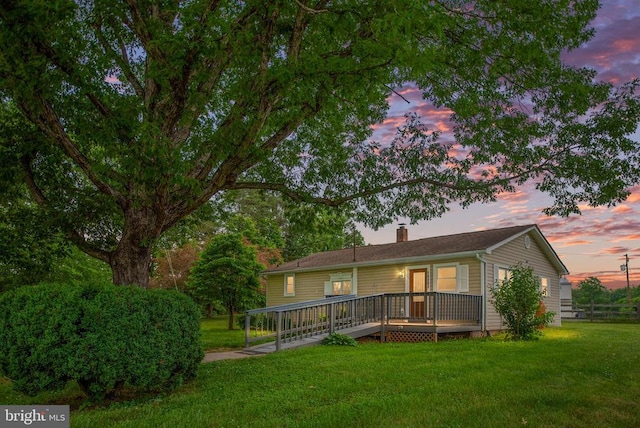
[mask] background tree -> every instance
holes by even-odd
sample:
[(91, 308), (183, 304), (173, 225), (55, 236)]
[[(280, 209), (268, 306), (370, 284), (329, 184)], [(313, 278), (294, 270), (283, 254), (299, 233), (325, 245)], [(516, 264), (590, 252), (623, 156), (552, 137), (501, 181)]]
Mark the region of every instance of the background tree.
[[(640, 107), (635, 82), (618, 88), (594, 81), (595, 71), (563, 65), (561, 53), (587, 42), (593, 33), (589, 26), (599, 5), (596, 1), (547, 2), (497, 1), (426, 2), (345, 0), (340, 2), (237, 0), (173, 2), (141, 1), (12, 0), (0, 2), (0, 110), (15, 123), (23, 123), (13, 135), (0, 123), (1, 144), (14, 150), (31, 198), (84, 252), (111, 265), (114, 283), (148, 286), (153, 249), (160, 236), (212, 198), (229, 190), (259, 189), (277, 191), (294, 201), (346, 206), (354, 219), (376, 228), (402, 215), (416, 221), (442, 215), (453, 201), (465, 205), (489, 200), (532, 178), (537, 188), (555, 198), (547, 214), (579, 213), (579, 204), (607, 205), (622, 201), (640, 178), (640, 148), (626, 136), (637, 128)], [(409, 83), (434, 105), (451, 113), (453, 143), (412, 115), (393, 141), (371, 141), (372, 127), (386, 118), (389, 95)]]
[(594, 277), (588, 277), (588, 278), (579, 282), (578, 287), (579, 292), (577, 297), (580, 303), (587, 303), (591, 304), (590, 321), (593, 321), (594, 309), (595, 303), (609, 300), (607, 290), (598, 278)]
[(174, 289), (181, 292), (186, 292), (187, 283), (190, 271), (198, 259), (198, 255), (200, 251), (200, 247), (192, 243), (187, 243), (180, 247), (158, 251), (158, 255), (155, 259), (155, 268), (150, 281), (150, 287), (155, 288)]
[(264, 305), (264, 296), (260, 291), (259, 272), (265, 268), (257, 260), (256, 251), (253, 247), (246, 245), (240, 235), (226, 234), (215, 236), (211, 241), (194, 266), (189, 277), (188, 286), (192, 291), (195, 298), (202, 303), (219, 302), (227, 310), (229, 317), (228, 329), (233, 329), (234, 312), (248, 308)]
[(356, 245), (364, 245), (364, 239), (359, 231), (355, 230), (355, 224), (345, 209), (292, 201), (273, 192), (255, 191), (227, 192), (215, 203), (218, 209), (213, 217), (219, 233), (225, 232), (240, 233), (252, 243), (258, 245), (261, 250), (280, 249), (285, 262), (317, 252), (339, 249), (352, 246), (354, 242), (354, 229)]
[(524, 340), (531, 339), (539, 335), (541, 326), (545, 326), (552, 322), (555, 313), (540, 310), (543, 297), (540, 287), (540, 279), (533, 272), (533, 268), (519, 264), (510, 269), (510, 276), (493, 287), (491, 302), (506, 324), (508, 328), (509, 337), (514, 340)]
[[(627, 289), (623, 287), (618, 289), (610, 290), (611, 296), (611, 302), (617, 304), (627, 304)], [(631, 302), (634, 307), (640, 300), (640, 286), (631, 286), (629, 290), (631, 297)]]
[(360, 246), (365, 244), (364, 238), (345, 209), (304, 204), (288, 204), (285, 210), (287, 222), (284, 232), (285, 244), (282, 257), (287, 261), (294, 260), (318, 252), (347, 248), (355, 245)]

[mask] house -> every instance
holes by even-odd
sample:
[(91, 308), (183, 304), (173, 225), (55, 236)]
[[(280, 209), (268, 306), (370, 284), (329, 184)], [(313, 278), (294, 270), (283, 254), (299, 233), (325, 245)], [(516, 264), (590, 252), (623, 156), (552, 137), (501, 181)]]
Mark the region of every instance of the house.
[[(399, 320), (397, 328), (406, 330), (422, 321), (426, 324), (457, 325), (459, 330), (495, 331), (504, 329), (502, 321), (490, 302), (492, 286), (499, 280), (506, 278), (510, 267), (520, 262), (532, 267), (540, 280), (540, 288), (543, 293), (545, 309), (556, 313), (552, 325), (560, 325), (560, 278), (569, 272), (537, 225), (533, 224), (413, 240), (408, 240), (408, 231), (402, 224), (397, 231), (396, 243), (365, 246), (313, 254), (281, 265), (263, 272), (267, 280), (266, 295), (268, 306), (295, 304), (344, 295), (366, 296), (387, 295), (384, 318)], [(473, 328), (463, 327), (472, 324)]]

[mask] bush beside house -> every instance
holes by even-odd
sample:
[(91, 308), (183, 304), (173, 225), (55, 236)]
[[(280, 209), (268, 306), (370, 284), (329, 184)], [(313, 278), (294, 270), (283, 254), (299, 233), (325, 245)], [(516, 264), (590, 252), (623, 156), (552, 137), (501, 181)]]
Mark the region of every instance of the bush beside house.
[(540, 289), (540, 278), (535, 276), (531, 267), (519, 264), (510, 269), (510, 276), (497, 284), (492, 290), (493, 298), (491, 302), (506, 324), (508, 332), (508, 338), (515, 340), (526, 340), (535, 338), (541, 334), (540, 330), (552, 322), (555, 314), (554, 312), (547, 312), (543, 302), (543, 295)]

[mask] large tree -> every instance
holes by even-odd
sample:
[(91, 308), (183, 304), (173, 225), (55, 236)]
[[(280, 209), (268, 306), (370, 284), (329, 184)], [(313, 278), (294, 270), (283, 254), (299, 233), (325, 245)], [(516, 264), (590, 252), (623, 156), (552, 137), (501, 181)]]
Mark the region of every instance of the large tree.
[[(218, 0), (161, 1), (145, 0), (53, 0), (45, 2), (7, 0), (0, 3), (0, 83), (1, 109), (12, 110), (24, 124), (20, 138), (3, 139), (3, 143), (18, 147), (20, 166), (34, 202), (43, 208), (86, 253), (110, 263), (115, 283), (147, 286), (152, 249), (161, 235), (215, 195), (233, 189), (272, 189), (294, 200), (331, 205), (349, 204), (354, 217), (375, 228), (403, 215), (419, 221), (443, 214), (451, 202), (486, 201), (529, 180), (555, 198), (547, 213), (565, 214), (579, 211), (578, 204), (605, 205), (625, 199), (628, 187), (639, 181), (639, 146), (625, 136), (637, 127), (639, 106), (635, 83), (617, 88), (593, 81), (596, 72), (563, 65), (561, 53), (584, 43), (594, 34), (589, 27), (599, 5), (595, 0), (564, 0), (551, 2), (438, 0), (434, 1)], [(438, 139), (439, 131), (427, 128), (412, 116), (393, 141), (371, 142), (372, 126), (386, 118), (389, 96), (408, 83), (416, 86), (426, 100), (450, 113), (454, 140)]]

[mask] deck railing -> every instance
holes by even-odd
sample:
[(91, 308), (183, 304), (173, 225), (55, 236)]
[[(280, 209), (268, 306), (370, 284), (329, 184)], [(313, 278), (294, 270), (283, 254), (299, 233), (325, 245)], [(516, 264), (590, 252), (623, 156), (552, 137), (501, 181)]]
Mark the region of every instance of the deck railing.
[(280, 350), (283, 343), (337, 331), (367, 323), (380, 322), (382, 330), (387, 325), (399, 322), (413, 322), (436, 326), (448, 323), (480, 325), (482, 321), (482, 296), (434, 292), (421, 293), (394, 293), (380, 294), (358, 297), (352, 295), (338, 296), (317, 300), (251, 310), (245, 313), (245, 347), (247, 348), (253, 343), (275, 339), (276, 350)]
[(249, 347), (251, 343), (268, 339), (275, 338), (277, 351), (280, 350), (281, 344), (295, 340), (333, 332), (367, 323), (379, 321), (382, 313), (382, 294), (359, 297), (348, 295), (332, 297), (318, 300), (264, 308), (247, 311), (245, 315), (245, 348)]
[(388, 323), (395, 321), (420, 322), (437, 326), (443, 322), (451, 323), (451, 322), (480, 325), (482, 321), (482, 295), (469, 295), (453, 293), (429, 292), (423, 293), (388, 293), (384, 295), (385, 307), (385, 318)]

